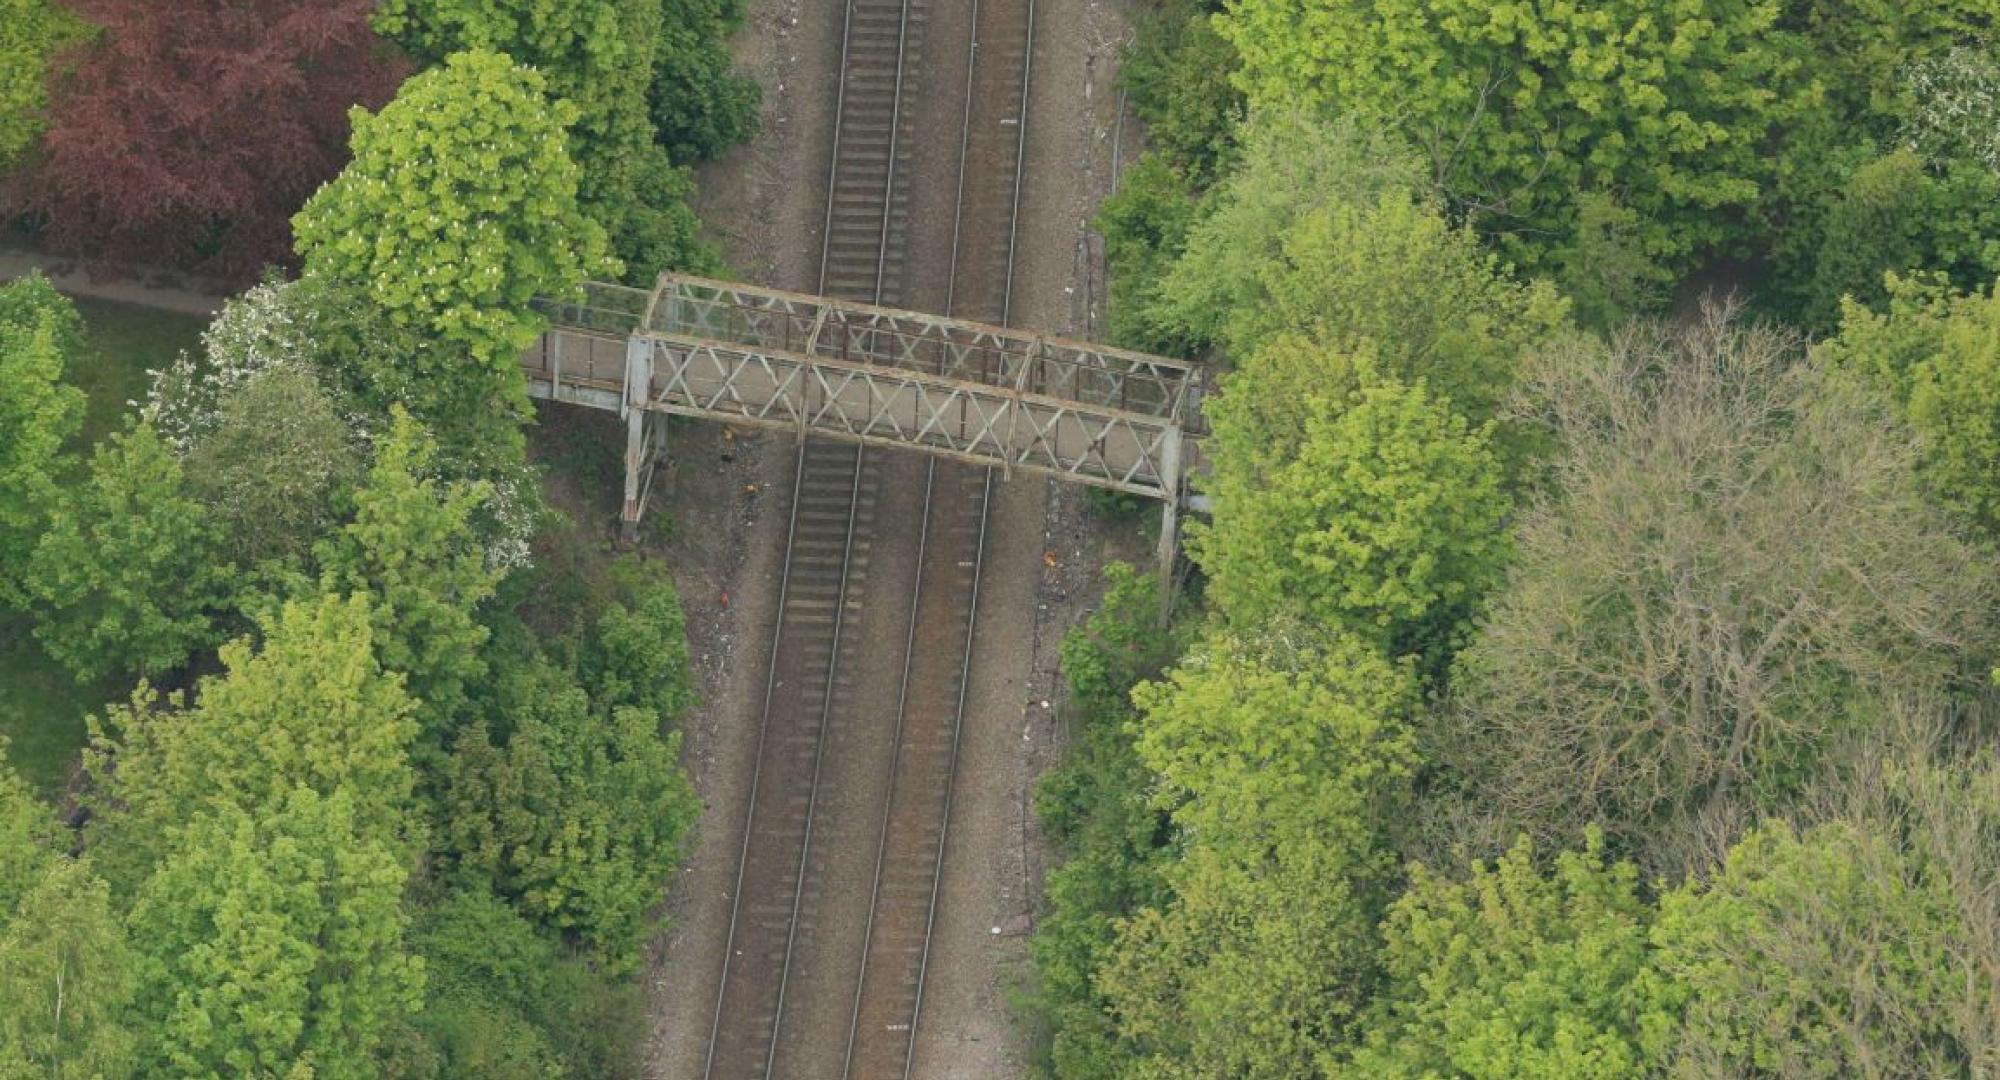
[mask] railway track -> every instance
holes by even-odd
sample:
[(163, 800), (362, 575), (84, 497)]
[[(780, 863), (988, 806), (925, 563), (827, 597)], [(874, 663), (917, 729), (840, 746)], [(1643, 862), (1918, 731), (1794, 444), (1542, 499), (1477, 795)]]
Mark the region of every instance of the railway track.
[[(916, 523), (877, 514), (884, 500), (882, 462), (859, 447), (809, 442), (800, 450), (771, 672), (705, 1071), (711, 1079), (802, 1075), (901, 1080), (911, 1073), (947, 841), (993, 478), (990, 471), (934, 461), (927, 467), (898, 704), (893, 717), (855, 718), (852, 642), (880, 538), (908, 532)], [(913, 145), (911, 95), (928, 35), (928, 0), (848, 0), (820, 279), (821, 293), (878, 303), (901, 301), (909, 257), (908, 166)], [(1033, 0), (974, 0), (947, 303), (955, 314), (1004, 321), (1009, 307), (1033, 30)], [(865, 899), (820, 879), (819, 843), (828, 753), (853, 753), (879, 741), (887, 744), (885, 793), (874, 835), (872, 884)], [(845, 1031), (786, 1031), (806, 1013), (790, 998), (800, 970), (832, 940), (830, 906), (867, 903)]]

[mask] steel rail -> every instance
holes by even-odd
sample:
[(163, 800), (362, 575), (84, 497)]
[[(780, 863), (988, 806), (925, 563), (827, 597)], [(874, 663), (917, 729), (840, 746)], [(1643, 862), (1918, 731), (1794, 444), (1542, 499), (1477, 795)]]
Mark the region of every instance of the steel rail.
[[(968, 692), (985, 554), (989, 537), (995, 470), (990, 466), (983, 469), (977, 537), (965, 623), (965, 643), (958, 670), (958, 694), (953, 710), (942, 812), (908, 1029), (903, 1078), (909, 1080), (916, 1061), (925, 985), (935, 930), (958, 775), (965, 703)], [(919, 572), (911, 608), (911, 620), (899, 699), (897, 725), (890, 760), (891, 779), (878, 834), (878, 846), (868, 915), (848, 1033), (843, 1080), (852, 1080), (870, 949), (878, 916), (905, 726), (923, 577)], [(1001, 291), (999, 325), (1009, 325), (1025, 161), (1027, 124), (1034, 44), (1034, 0), (1028, 0), (1011, 201), (1007, 222), (1007, 261)], [(969, 156), (978, 54), (979, 0), (973, 0), (954, 212), (950, 263), (944, 312), (954, 316), (965, 215), (965, 186)], [(927, 466), (924, 534), (920, 542), (918, 566), (928, 540), (930, 503), (934, 493), (939, 463), (934, 459)]]
[[(790, 918), (770, 1036), (764, 1055), (764, 1077), (771, 1080), (783, 1027), (785, 993), (797, 941), (820, 778), (834, 698), (840, 638), (842, 634), (866, 448), (857, 445), (849, 488), (845, 540), (832, 617), (833, 641), (814, 752), (798, 874), (794, 883)], [(783, 631), (786, 598), (793, 575), (800, 508), (804, 498), (807, 455), (802, 441), (796, 464), (772, 652), (760, 722), (758, 750), (747, 804), (729, 924), (704, 1067), (704, 1077), (714, 1077), (731, 963), (744, 905), (744, 884), (754, 832), (758, 789), (771, 728), (770, 709), (777, 676), (779, 643)], [(893, 217), (894, 179), (910, 15), (916, 0), (904, 0), (900, 3), (888, 153), (886, 159), (873, 302), (880, 303)], [(847, 107), (847, 86), (856, 11), (856, 0), (849, 0), (844, 9), (840, 65), (824, 220), (818, 291), (825, 294), (832, 266), (835, 211), (841, 162), (840, 137)]]
[(896, 725), (889, 756), (890, 782), (883, 804), (868, 910), (861, 950), (862, 964), (855, 981), (855, 991), (844, 1057), (843, 1078), (851, 1076), (860, 1020), (863, 989), (866, 985), (867, 961), (873, 940), (882, 891), (890, 826), (895, 803), (897, 764), (901, 754), (908, 717), (908, 703), (920, 608), (923, 597), (923, 575), (921, 571), (928, 548), (931, 516), (929, 509), (935, 490), (937, 465), (934, 459), (927, 467), (923, 518), (916, 561), (920, 571), (915, 575), (904, 663), (900, 681)]

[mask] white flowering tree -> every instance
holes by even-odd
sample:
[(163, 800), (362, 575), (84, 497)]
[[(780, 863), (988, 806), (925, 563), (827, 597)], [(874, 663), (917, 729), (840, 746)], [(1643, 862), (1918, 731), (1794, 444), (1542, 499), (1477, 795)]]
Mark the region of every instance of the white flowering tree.
[(1975, 161), (1989, 169), (2000, 173), (2000, 59), (1991, 47), (1962, 47), (1912, 64), (1904, 71), (1904, 83), (1914, 105), (1901, 134), (1912, 150), (1934, 167), (1960, 161)]

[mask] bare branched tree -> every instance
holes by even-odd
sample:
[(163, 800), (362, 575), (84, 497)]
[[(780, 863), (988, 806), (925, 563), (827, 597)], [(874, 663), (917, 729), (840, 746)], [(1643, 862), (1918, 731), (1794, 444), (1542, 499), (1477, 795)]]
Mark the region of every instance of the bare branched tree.
[(1877, 723), (1889, 695), (1935, 692), (1970, 674), (1985, 646), (1995, 582), (1984, 562), (1922, 499), (1912, 479), (1913, 439), (1876, 400), (1818, 376), (1791, 335), (1743, 324), (1729, 307), (1710, 307), (1688, 323), (1641, 325), (1608, 342), (1579, 336), (1545, 352), (1521, 399), (1524, 414), (1549, 428), (1562, 448), (1544, 497), (1518, 523), (1518, 562), (1487, 616), (1480, 640), (1462, 658), (1454, 700), (1433, 730), (1436, 758), (1456, 766), (1499, 835), (1523, 828), (1553, 846), (1573, 841), (1588, 822), (1598, 822), (1656, 870), (1696, 869), (1728, 843), (1747, 813), (1788, 803), (1822, 768), (1836, 736)]

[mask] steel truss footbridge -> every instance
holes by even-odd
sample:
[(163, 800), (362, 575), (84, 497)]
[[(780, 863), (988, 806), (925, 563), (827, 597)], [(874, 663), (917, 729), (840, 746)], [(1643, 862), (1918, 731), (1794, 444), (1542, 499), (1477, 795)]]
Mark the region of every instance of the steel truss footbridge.
[(590, 282), (573, 300), (535, 302), (551, 325), (522, 358), (531, 396), (616, 412), (628, 423), (623, 521), (629, 536), (643, 516), (656, 468), (666, 453), (666, 415), (684, 415), (791, 431), (797, 435), (903, 448), (1160, 499), (1165, 508), (1161, 540), (1163, 566), (1173, 559), (1178, 518), (1199, 448), (1201, 382), (1198, 370), (1185, 362), (969, 321), (668, 273), (651, 290)]

